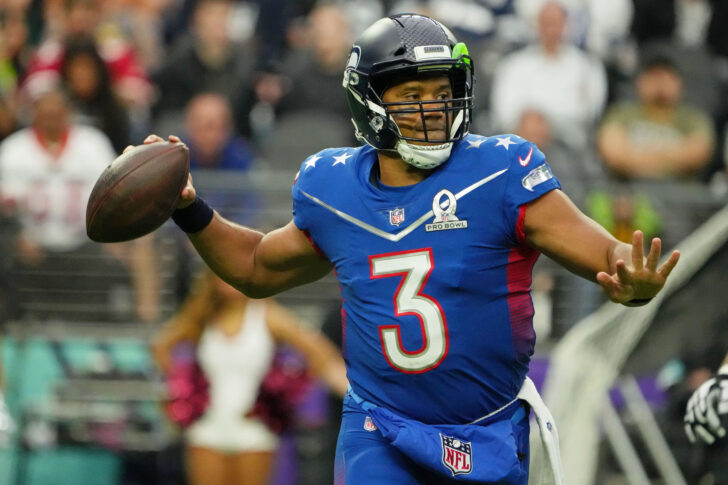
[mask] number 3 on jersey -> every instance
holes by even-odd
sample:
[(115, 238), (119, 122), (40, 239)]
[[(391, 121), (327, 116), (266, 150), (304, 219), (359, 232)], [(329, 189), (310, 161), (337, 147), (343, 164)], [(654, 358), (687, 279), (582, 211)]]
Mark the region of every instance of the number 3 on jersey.
[(410, 351), (403, 348), (400, 325), (380, 325), (379, 330), (384, 355), (391, 366), (404, 373), (420, 373), (428, 371), (438, 366), (447, 355), (449, 344), (446, 318), (439, 303), (431, 297), (421, 293), (434, 266), (432, 252), (430, 248), (369, 256), (371, 279), (375, 279), (399, 276), (401, 281), (394, 295), (394, 306), (395, 316), (414, 315), (420, 320), (422, 335), (422, 346), (419, 350)]

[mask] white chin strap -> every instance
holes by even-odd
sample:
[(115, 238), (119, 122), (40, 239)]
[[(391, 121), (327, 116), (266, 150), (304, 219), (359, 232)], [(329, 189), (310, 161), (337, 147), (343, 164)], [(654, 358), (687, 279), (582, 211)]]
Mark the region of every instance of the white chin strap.
[[(403, 161), (419, 169), (432, 169), (440, 165), (448, 159), (452, 149), (453, 142), (449, 142), (437, 145), (421, 145), (409, 143), (405, 140), (400, 139), (395, 145), (395, 149), (401, 157)], [(452, 125), (451, 132), (451, 139), (459, 128), (462, 122), (463, 115), (462, 110), (456, 117)]]

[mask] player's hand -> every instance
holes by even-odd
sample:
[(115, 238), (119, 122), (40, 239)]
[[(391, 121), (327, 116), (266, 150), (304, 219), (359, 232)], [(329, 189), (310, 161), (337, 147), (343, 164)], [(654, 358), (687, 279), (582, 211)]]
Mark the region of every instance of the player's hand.
[(684, 418), (685, 430), (690, 441), (694, 443), (699, 439), (708, 444), (714, 443), (716, 439), (726, 437), (726, 421), (728, 421), (728, 370), (718, 374), (704, 383), (693, 393), (688, 402)]
[(188, 178), (187, 182), (185, 186), (182, 190), (180, 200), (177, 206), (178, 210), (186, 207), (193, 203), (196, 197), (196, 191), (193, 185), (193, 182), (191, 174), (188, 174)]
[(679, 260), (679, 251), (674, 251), (669, 258), (658, 268), (661, 249), (661, 239), (653, 238), (650, 249), (646, 259), (644, 258), (643, 241), (643, 235), (641, 231), (635, 231), (633, 235), (631, 265), (621, 259), (616, 261), (616, 273), (611, 275), (605, 272), (600, 272), (596, 275), (597, 281), (611, 300), (618, 303), (627, 303), (633, 300), (641, 300), (646, 301), (654, 297), (663, 287), (667, 278)]
[[(196, 191), (193, 185), (191, 173), (190, 175), (189, 173), (187, 182), (185, 186), (182, 190), (180, 199), (177, 206), (177, 209), (181, 209), (186, 207), (193, 203), (196, 197)], [(155, 134), (149, 134), (142, 143), (147, 144), (164, 141), (164, 139)], [(180, 143), (181, 139), (175, 135), (168, 135), (168, 141), (172, 143)], [(129, 145), (124, 149), (124, 153), (133, 148), (133, 145)]]
[[(164, 141), (163, 138), (155, 134), (149, 134), (145, 139), (142, 144), (149, 144)], [(175, 135), (168, 135), (168, 141), (172, 143), (181, 143), (181, 139)], [(123, 154), (135, 147), (134, 145), (128, 145), (123, 151)]]

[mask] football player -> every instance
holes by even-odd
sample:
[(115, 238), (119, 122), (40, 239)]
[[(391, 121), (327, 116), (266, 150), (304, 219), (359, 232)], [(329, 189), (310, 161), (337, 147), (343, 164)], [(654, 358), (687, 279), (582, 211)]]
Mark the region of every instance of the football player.
[(726, 436), (726, 427), (728, 423), (728, 354), (722, 365), (715, 376), (705, 382), (694, 391), (687, 404), (684, 420), (686, 433), (690, 441), (695, 443), (699, 440), (706, 444), (711, 445), (717, 440)]
[[(250, 297), (265, 297), (320, 278), (335, 269), (343, 297), (344, 353), (351, 387), (345, 402), (337, 453), (336, 483), (400, 485), (462, 482), (524, 484), (528, 482), (528, 414), (534, 408), (544, 442), (548, 444), (551, 482), (561, 483), (555, 426), (526, 375), (534, 347), (533, 306), (530, 295), (531, 271), (539, 253), (544, 253), (578, 274), (599, 284), (612, 301), (627, 305), (647, 304), (660, 290), (680, 257), (676, 251), (660, 266), (661, 241), (654, 239), (645, 258), (642, 232), (636, 231), (631, 245), (620, 242), (578, 210), (568, 198), (536, 145), (514, 135), (481, 136), (469, 133), (474, 80), (473, 59), (447, 28), (429, 17), (410, 14), (379, 19), (355, 42), (342, 79), (357, 137), (365, 143), (357, 148), (327, 148), (303, 161), (292, 190), (294, 219), (284, 227), (265, 234), (225, 221), (197, 196), (191, 182), (183, 189), (180, 205), (173, 217), (214, 272)], [(151, 134), (146, 143), (162, 140)]]

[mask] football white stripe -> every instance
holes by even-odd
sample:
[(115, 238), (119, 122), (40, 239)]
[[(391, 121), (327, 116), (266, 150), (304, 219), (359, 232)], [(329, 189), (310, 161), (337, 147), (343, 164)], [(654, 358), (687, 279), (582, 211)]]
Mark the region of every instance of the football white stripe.
[[(431, 210), (424, 214), (407, 227), (395, 234), (391, 234), (358, 219), (329, 205), (316, 197), (309, 194), (301, 189), (301, 191), (306, 197), (345, 220), (375, 235), (393, 242), (397, 242), (412, 232), (430, 218), (434, 217), (433, 211)], [(478, 181), (462, 190), (455, 195), (455, 199), (459, 199), (476, 189), (506, 172), (507, 168), (490, 175)]]

